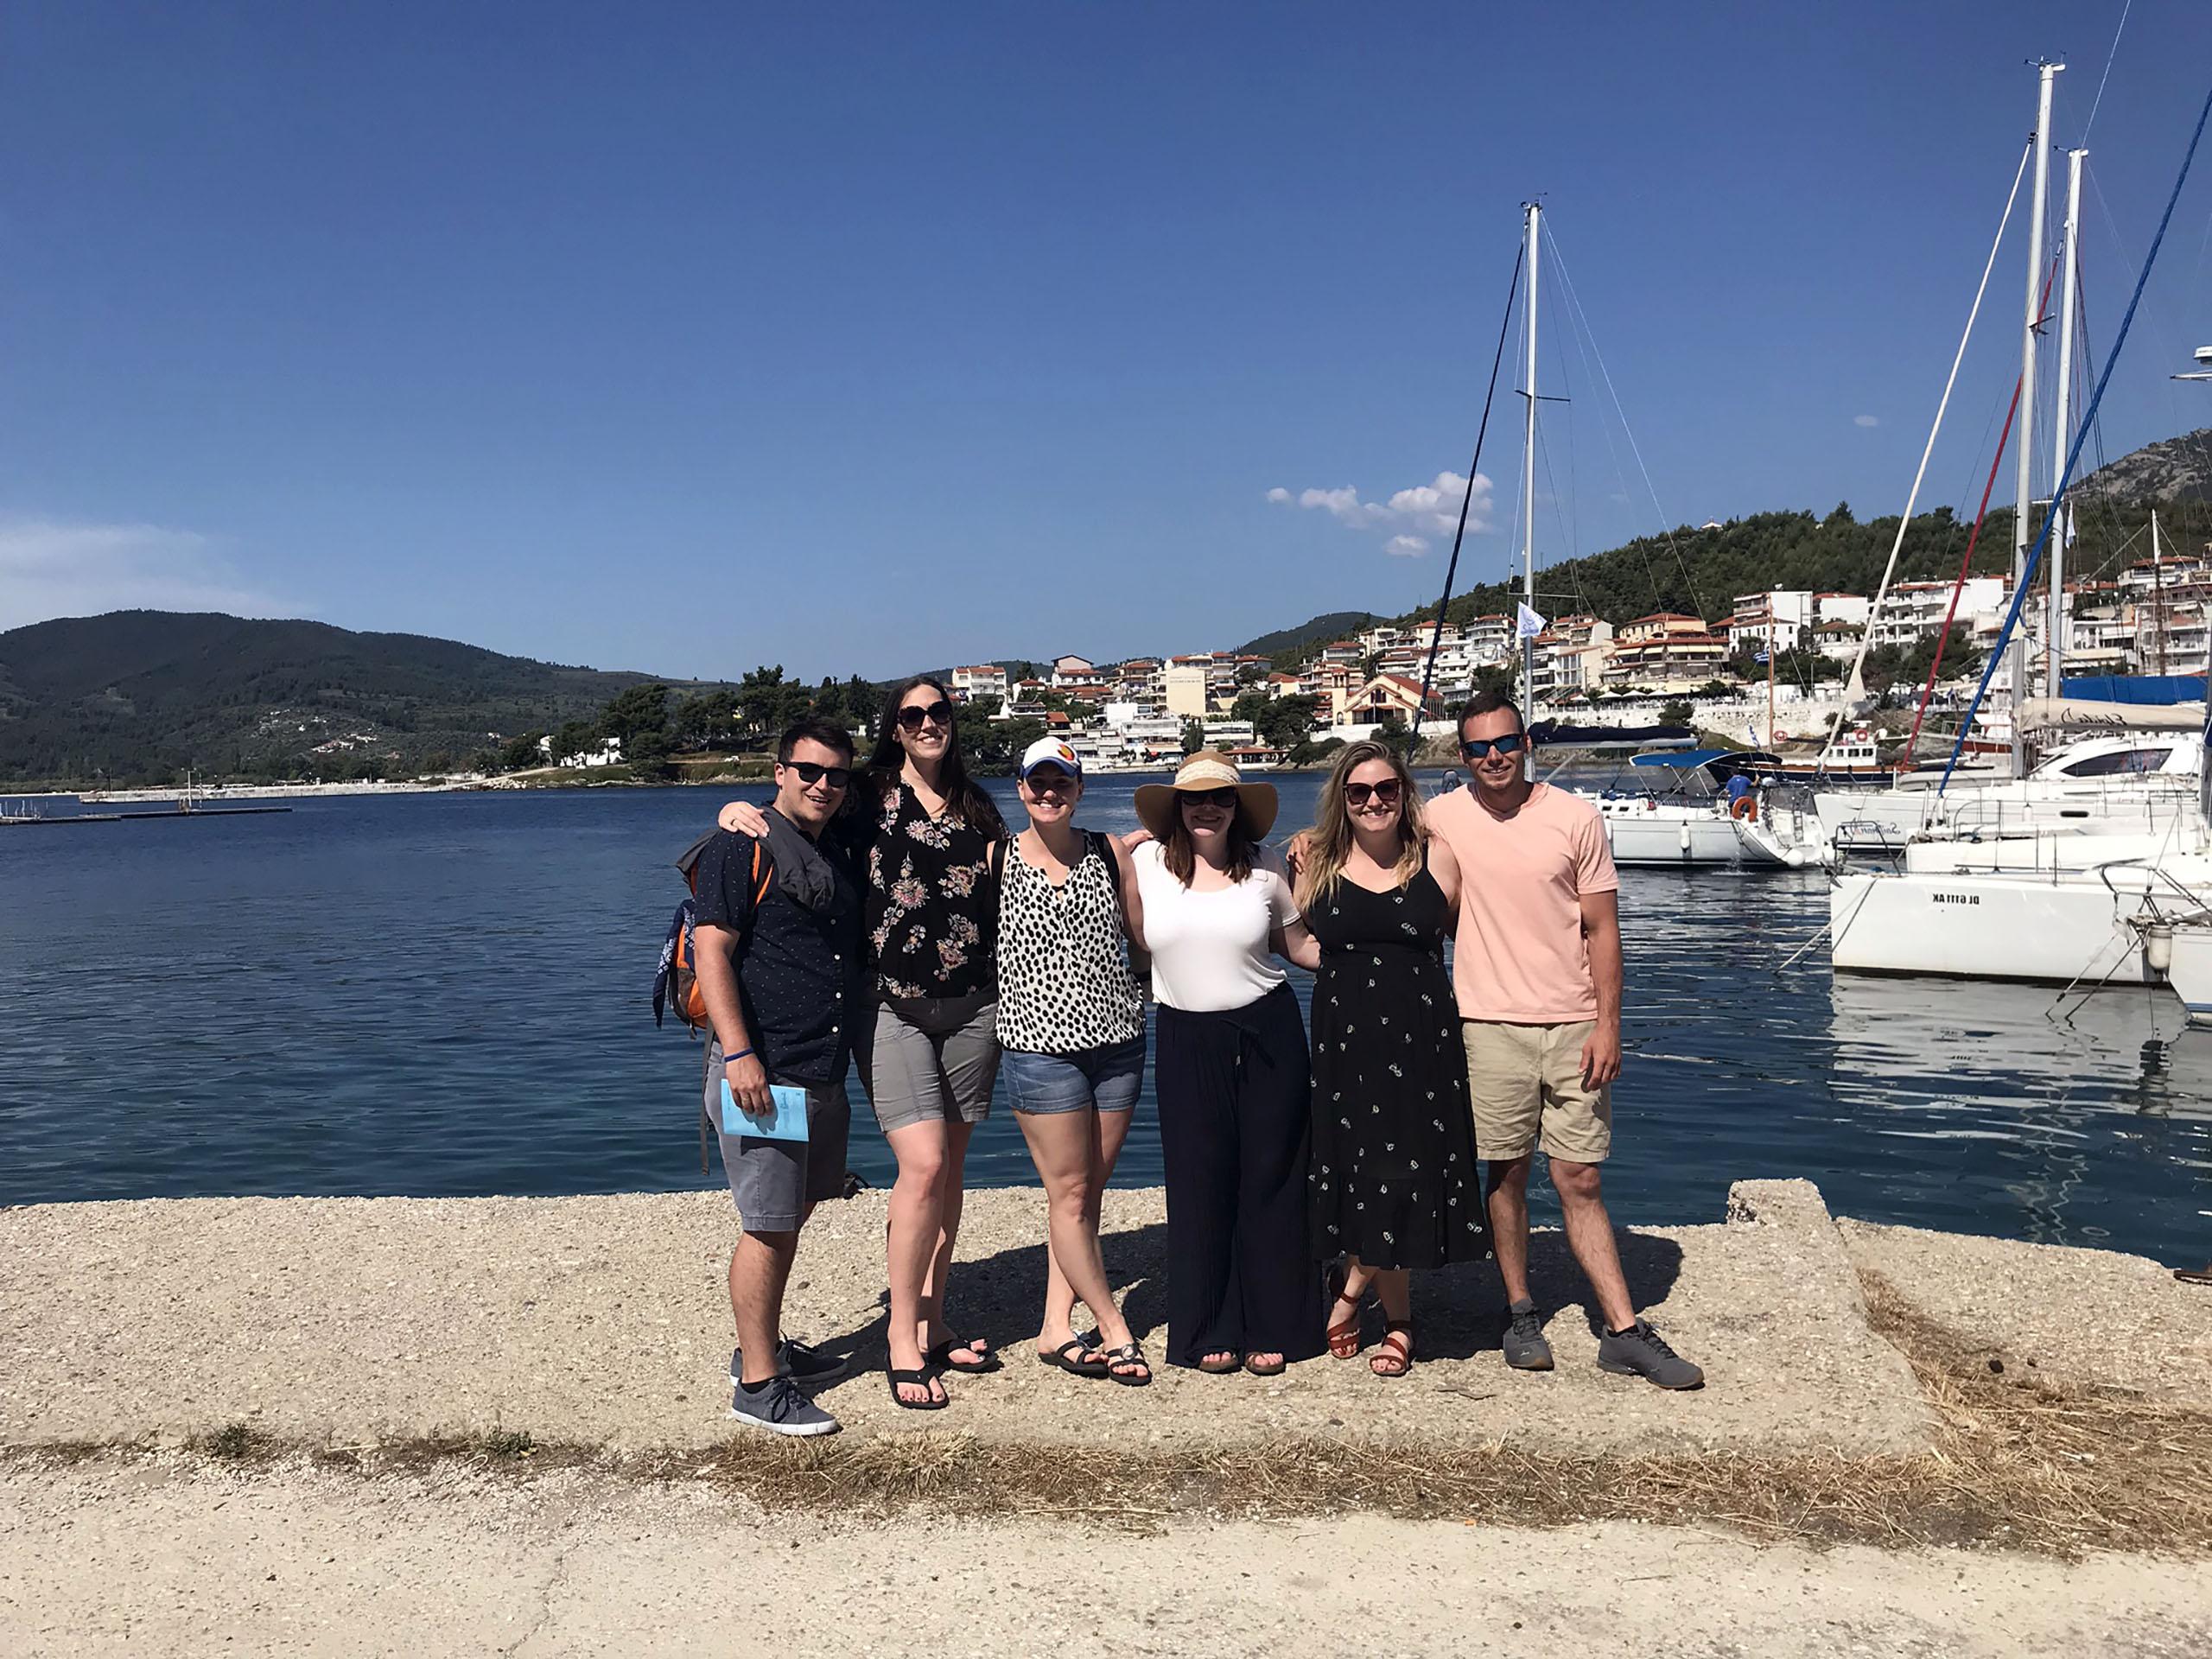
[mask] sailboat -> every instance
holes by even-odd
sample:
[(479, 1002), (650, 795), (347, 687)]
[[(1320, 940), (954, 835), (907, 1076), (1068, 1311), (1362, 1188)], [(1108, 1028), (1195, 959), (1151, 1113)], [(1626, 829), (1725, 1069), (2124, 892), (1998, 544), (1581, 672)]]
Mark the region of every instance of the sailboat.
[[(2204, 975), (2203, 1001), (2212, 1017), (2212, 798), (2207, 797), (2202, 734), (2180, 734), (2167, 744), (2170, 765), (2190, 751), (2200, 791), (2193, 810), (2181, 807), (2139, 829), (2088, 814), (2060, 834), (2036, 826), (2027, 835), (1917, 842), (1905, 849), (1905, 868), (1896, 874), (1842, 876), (1831, 889), (1829, 931), (1835, 969), (2090, 984), (2160, 982), (2186, 957), (2189, 976)], [(2064, 497), (2168, 228), (2212, 107), (2209, 94), (2171, 194), (2079, 429), (2073, 435), (2035, 548), (2019, 563), (2000, 647), (2009, 647), (2015, 692), (2026, 690), (2026, 657), (2018, 626), (2037, 559), (2062, 522)], [(2044, 149), (2055, 65), (2042, 66), (2037, 149)], [(2066, 776), (2025, 779), (2030, 787), (2061, 788), (2091, 777), (2075, 755)], [(1977, 704), (1996, 671), (1994, 660), (1986, 668)], [(2032, 340), (2022, 393), (2033, 381)], [(2050, 798), (2024, 795), (2022, 804), (2050, 806)]]

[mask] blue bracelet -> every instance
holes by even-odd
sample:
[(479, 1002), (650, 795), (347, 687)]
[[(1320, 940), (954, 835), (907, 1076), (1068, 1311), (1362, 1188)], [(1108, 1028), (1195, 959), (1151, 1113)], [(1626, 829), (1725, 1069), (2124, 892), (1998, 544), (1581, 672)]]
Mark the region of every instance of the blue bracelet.
[(751, 1046), (734, 1052), (726, 1052), (724, 1056), (725, 1065), (739, 1059), (754, 1056), (755, 1051)]

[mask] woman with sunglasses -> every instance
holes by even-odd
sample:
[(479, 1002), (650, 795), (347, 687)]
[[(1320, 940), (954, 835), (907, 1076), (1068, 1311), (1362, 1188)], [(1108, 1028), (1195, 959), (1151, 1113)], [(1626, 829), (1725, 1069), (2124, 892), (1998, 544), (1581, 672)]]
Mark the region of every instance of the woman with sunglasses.
[(1209, 1372), (1278, 1376), (1287, 1362), (1315, 1357), (1324, 1345), (1319, 1274), (1308, 1245), (1306, 1205), (1310, 1066), (1302, 1018), (1274, 953), (1313, 951), (1280, 856), (1258, 845), (1276, 816), (1274, 788), (1243, 782), (1234, 764), (1220, 753), (1202, 750), (1185, 759), (1173, 785), (1145, 785), (1135, 792), (1136, 815), (1155, 838), (1135, 849), (1144, 944), (1151, 950), (1156, 1015), (1155, 1080), (1167, 1197), (1169, 1363)]
[(1316, 1254), (1346, 1257), (1325, 1334), (1332, 1354), (1347, 1359), (1361, 1351), (1363, 1306), (1370, 1292), (1382, 1304), (1387, 1329), (1369, 1367), (1379, 1377), (1404, 1377), (1414, 1358), (1409, 1271), (1486, 1256), (1484, 1216), (1457, 1009), (1442, 949), (1457, 918), (1460, 872), (1449, 848), (1425, 833), (1415, 781), (1395, 749), (1364, 741), (1340, 751), (1322, 790), (1316, 827), (1302, 838), (1296, 897), (1319, 948), (1313, 1001), (1313, 1094), (1311, 1211)]
[[(990, 844), (1007, 835), (1002, 818), (983, 788), (969, 776), (959, 747), (950, 698), (939, 681), (919, 675), (898, 686), (886, 702), (872, 753), (854, 783), (852, 808), (832, 826), (854, 853), (866, 884), (866, 938), (873, 989), (869, 1032), (855, 1047), (863, 1087), (899, 1168), (888, 1201), (889, 1355), (892, 1399), (903, 1408), (933, 1411), (949, 1403), (940, 1372), (986, 1372), (1000, 1367), (986, 1342), (955, 1336), (944, 1320), (945, 1285), (963, 1210), (964, 1159), (975, 1127), (987, 1116), (1001, 1056), (997, 1031), (996, 905), (988, 876)], [(721, 815), (721, 826), (749, 832), (758, 809), (734, 802)]]
[[(1009, 1100), (1046, 1192), (1048, 1284), (1036, 1352), (1040, 1362), (1078, 1376), (1142, 1387), (1153, 1379), (1145, 1354), (1115, 1302), (1098, 1243), (1101, 1200), (1130, 1126), (1141, 1088), (1146, 1052), (1142, 999), (1131, 960), (1130, 942), (1141, 937), (1141, 911), (1130, 857), (1110, 836), (1078, 830), (1073, 817), (1084, 791), (1081, 760), (1065, 742), (1046, 736), (1032, 744), (1021, 759), (1017, 788), (1030, 828), (991, 849), (999, 880), (999, 1031)], [(1096, 1324), (1090, 1339), (1074, 1335), (1071, 1316), (1079, 1296)]]

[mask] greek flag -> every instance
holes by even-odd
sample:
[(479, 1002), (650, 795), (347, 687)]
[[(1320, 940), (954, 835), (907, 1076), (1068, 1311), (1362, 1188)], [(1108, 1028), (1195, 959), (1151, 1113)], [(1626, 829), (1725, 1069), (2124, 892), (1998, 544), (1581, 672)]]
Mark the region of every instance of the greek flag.
[(1770, 659), (1770, 654), (1767, 649), (1761, 647), (1755, 652), (1752, 659), (1755, 664), (1763, 666), (1767, 664)]

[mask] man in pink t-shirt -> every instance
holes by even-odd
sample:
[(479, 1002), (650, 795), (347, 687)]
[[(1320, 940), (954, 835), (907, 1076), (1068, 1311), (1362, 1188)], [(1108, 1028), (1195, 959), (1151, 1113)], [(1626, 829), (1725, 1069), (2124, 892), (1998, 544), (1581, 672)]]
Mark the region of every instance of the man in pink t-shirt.
[(1703, 1372), (1677, 1355), (1633, 1309), (1602, 1195), (1599, 1166), (1611, 1150), (1611, 1084), (1620, 1071), (1623, 960), (1617, 905), (1618, 879), (1599, 813), (1580, 798), (1528, 777), (1531, 748), (1518, 707), (1503, 693), (1484, 692), (1465, 705), (1459, 722), (1461, 752), (1471, 769), (1472, 787), (1446, 794), (1426, 807), (1426, 828), (1449, 845), (1462, 872), (1452, 969), (1465, 1048), (1478, 1154), (1487, 1162), (1486, 1195), (1494, 1246), (1509, 1302), (1504, 1357), (1517, 1370), (1550, 1370), (1554, 1361), (1529, 1290), (1527, 1187), (1535, 1151), (1541, 1148), (1562, 1207), (1568, 1244), (1591, 1284), (1605, 1322), (1599, 1365), (1670, 1388), (1700, 1387)]

